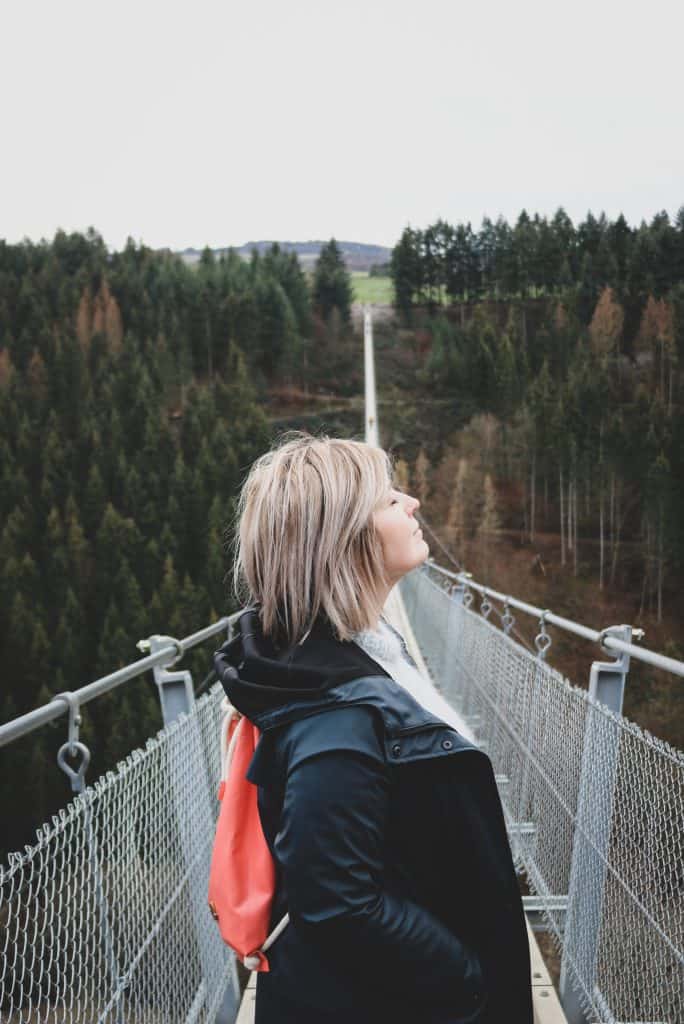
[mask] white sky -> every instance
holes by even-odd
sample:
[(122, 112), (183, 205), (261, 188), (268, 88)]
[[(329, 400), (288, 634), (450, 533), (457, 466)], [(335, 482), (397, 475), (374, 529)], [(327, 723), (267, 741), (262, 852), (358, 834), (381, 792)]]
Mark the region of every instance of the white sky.
[(589, 209), (636, 224), (665, 208), (673, 217), (684, 202), (684, 62), (681, 55), (684, 7), (674, 0), (603, 0), (488, 2), (484, 0), (255, 0), (193, 1), (9, 0), (0, 14), (0, 237), (12, 242), (95, 226), (110, 247), (120, 248), (128, 235), (153, 247), (224, 246), (264, 238), (297, 240), (331, 237), (393, 245), (407, 223), (423, 228), (438, 217), (480, 225), (483, 215), (515, 219), (521, 210), (551, 214), (562, 204), (576, 223)]

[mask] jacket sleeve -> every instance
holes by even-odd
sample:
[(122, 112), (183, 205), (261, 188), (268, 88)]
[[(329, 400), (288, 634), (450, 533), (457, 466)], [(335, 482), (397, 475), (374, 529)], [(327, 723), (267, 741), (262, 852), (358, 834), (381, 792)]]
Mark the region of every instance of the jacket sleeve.
[(384, 888), (383, 850), (386, 839), (390, 791), (389, 776), (382, 745), (375, 732), (372, 709), (360, 706), (333, 711), (305, 721), (299, 743), (296, 737), (290, 746), (282, 816), (274, 848), (283, 870), (291, 921), (296, 930), (341, 970), (371, 986), (378, 996), (384, 990), (395, 999), (403, 997), (441, 1003), (466, 1004), (482, 987), (479, 960), (431, 912)]

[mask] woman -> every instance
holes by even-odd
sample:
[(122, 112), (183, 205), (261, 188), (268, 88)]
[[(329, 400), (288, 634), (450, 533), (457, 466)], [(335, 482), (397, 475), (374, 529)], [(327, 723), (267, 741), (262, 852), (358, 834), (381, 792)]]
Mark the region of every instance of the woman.
[(268, 951), (269, 972), (257, 975), (256, 1024), (532, 1024), (529, 953), (521, 901), (490, 760), (453, 727), (453, 712), (416, 669), (400, 637), (381, 616), (388, 594), (400, 578), (422, 563), (430, 552), (414, 516), (420, 502), (392, 487), (392, 464), (385, 452), (359, 442), (297, 434), (257, 460), (242, 488), (235, 565), (235, 587), (245, 589), (250, 605), (240, 618), (237, 635), (216, 654), (215, 664), (230, 701), (262, 731), (247, 777), (258, 786), (260, 820), (277, 868), (272, 927), (289, 911), (290, 923)]

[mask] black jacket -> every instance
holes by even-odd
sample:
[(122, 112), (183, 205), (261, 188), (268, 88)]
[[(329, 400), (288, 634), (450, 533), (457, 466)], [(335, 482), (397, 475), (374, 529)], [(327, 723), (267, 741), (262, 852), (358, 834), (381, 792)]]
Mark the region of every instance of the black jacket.
[(271, 926), (288, 910), (291, 922), (269, 951), (270, 972), (258, 975), (256, 1024), (364, 1024), (416, 1024), (532, 1024), (529, 952), (521, 901), (491, 763), (487, 755), (421, 706), (355, 643), (337, 641), (327, 620), (321, 616), (303, 644), (280, 651), (262, 635), (256, 609), (244, 611), (235, 637), (215, 654), (215, 664), (228, 698), (263, 732), (247, 775), (258, 787), (260, 819), (276, 864), (277, 885)]

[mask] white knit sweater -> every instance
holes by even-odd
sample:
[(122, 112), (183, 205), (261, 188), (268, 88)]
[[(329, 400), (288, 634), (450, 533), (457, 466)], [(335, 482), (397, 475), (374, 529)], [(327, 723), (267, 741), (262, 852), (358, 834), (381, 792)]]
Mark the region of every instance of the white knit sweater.
[(461, 718), (442, 696), (437, 692), (432, 682), (419, 671), (409, 653), (405, 640), (397, 630), (381, 616), (377, 630), (364, 630), (353, 635), (353, 640), (399, 684), (403, 686), (424, 708), (458, 731), (463, 731), (463, 724)]

